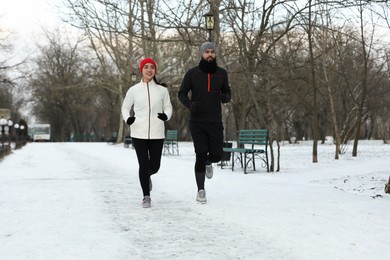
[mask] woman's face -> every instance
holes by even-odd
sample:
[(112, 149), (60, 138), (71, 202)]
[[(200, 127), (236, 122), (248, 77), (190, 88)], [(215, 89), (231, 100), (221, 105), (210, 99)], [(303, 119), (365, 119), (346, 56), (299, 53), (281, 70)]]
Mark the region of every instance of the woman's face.
[(156, 70), (155, 66), (151, 63), (146, 63), (143, 68), (142, 73), (144, 83), (145, 82), (150, 82), (153, 78), (155, 75)]

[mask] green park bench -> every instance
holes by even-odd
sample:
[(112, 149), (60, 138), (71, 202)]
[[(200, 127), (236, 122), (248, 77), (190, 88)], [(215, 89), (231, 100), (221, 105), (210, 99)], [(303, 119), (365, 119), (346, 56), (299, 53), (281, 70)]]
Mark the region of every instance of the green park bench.
[(131, 144), (132, 146), (132, 138), (129, 136), (125, 136), (123, 140), (124, 148), (129, 148), (130, 146)]
[[(248, 169), (253, 168), (253, 171), (256, 171), (256, 165), (255, 163), (256, 159), (260, 159), (262, 163), (262, 166), (266, 168), (269, 173), (269, 166), (267, 150), (268, 146), (269, 131), (266, 129), (255, 129), (251, 130), (247, 129), (245, 130), (239, 130), (239, 134), (237, 143), (237, 147), (224, 147), (223, 149), (224, 153), (231, 153), (231, 167), (234, 172), (235, 161), (241, 164), (241, 168), (244, 168), (244, 173), (247, 173)], [(221, 164), (221, 168), (225, 165)]]
[(179, 150), (178, 141), (179, 135), (178, 130), (167, 130), (166, 132), (163, 149), (163, 154), (178, 155), (179, 155)]

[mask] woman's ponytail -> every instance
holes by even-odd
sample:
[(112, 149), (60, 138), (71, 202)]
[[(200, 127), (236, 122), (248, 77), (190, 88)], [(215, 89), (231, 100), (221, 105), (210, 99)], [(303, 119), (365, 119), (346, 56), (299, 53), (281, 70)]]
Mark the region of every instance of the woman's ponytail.
[(169, 86), (165, 83), (160, 83), (157, 79), (155, 75), (154, 78), (153, 78), (156, 84), (160, 85), (164, 87), (168, 87)]

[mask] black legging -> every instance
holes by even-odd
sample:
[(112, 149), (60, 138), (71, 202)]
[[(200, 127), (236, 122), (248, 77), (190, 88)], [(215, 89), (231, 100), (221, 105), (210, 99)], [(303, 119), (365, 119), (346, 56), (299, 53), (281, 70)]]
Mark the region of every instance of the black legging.
[(139, 166), (139, 178), (144, 197), (150, 195), (149, 184), (149, 179), (151, 175), (157, 173), (160, 167), (161, 163), (161, 159), (164, 139), (142, 139), (132, 138), (132, 142), (136, 152), (138, 160)]
[(194, 122), (190, 121), (190, 130), (194, 145), (196, 156), (195, 167), (194, 167), (197, 186), (199, 190), (204, 189), (205, 177), (205, 165), (208, 164), (217, 162), (221, 160), (223, 153), (223, 127), (222, 123), (212, 123)]

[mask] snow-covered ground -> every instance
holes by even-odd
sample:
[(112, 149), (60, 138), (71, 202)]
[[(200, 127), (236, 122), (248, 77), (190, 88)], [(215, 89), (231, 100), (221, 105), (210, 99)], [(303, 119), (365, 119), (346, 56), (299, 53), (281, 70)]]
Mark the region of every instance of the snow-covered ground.
[(358, 157), (351, 157), (351, 146), (338, 161), (334, 160), (334, 145), (319, 145), (319, 163), (311, 163), (311, 143), (307, 142), (295, 145), (284, 144), (281, 148), (281, 173), (267, 173), (263, 168), (245, 175), (239, 167), (233, 172), (229, 169), (214, 168), (214, 178), (206, 180), (207, 204), (199, 204), (195, 201), (196, 189), (194, 174), (194, 156), (192, 143), (180, 143), (180, 156), (163, 156), (161, 170), (153, 177), (152, 208), (146, 209), (141, 207), (142, 194), (138, 179), (138, 166), (134, 150), (104, 143), (31, 143), (0, 161), (0, 259), (211, 259), (386, 259), (390, 253), (390, 195), (383, 192), (390, 174), (390, 146), (378, 141), (360, 142)]

